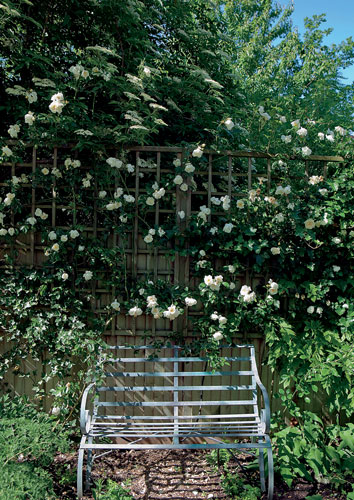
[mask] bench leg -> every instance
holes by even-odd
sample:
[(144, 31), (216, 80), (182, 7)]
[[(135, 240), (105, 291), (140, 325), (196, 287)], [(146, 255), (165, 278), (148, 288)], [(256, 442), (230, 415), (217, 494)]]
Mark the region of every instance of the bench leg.
[(78, 456), (77, 475), (77, 495), (79, 500), (82, 499), (83, 495), (83, 466), (84, 452), (85, 450), (81, 447), (84, 443), (85, 445), (86, 437), (87, 436), (83, 436), (81, 440), (80, 445)]
[(268, 468), (268, 491), (267, 500), (272, 500), (273, 498), (274, 484), (274, 474), (273, 455), (272, 450), (271, 448), (267, 448)]
[(259, 456), (258, 458), (260, 475), (261, 489), (262, 493), (266, 491), (265, 477), (264, 460), (264, 450), (263, 448), (259, 448)]
[[(93, 459), (92, 456), (92, 449), (89, 449), (87, 455), (86, 477), (85, 486), (85, 490), (88, 490), (90, 487), (90, 482), (92, 466)], [(88, 443), (91, 444), (92, 444), (93, 438), (91, 437), (88, 439)]]

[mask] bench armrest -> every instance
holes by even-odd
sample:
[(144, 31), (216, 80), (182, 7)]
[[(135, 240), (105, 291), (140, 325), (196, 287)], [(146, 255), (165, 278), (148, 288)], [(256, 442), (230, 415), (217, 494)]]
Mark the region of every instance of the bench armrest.
[(92, 417), (89, 410), (87, 408), (86, 410), (87, 401), (89, 393), (96, 385), (95, 383), (90, 383), (86, 388), (83, 394), (81, 403), (80, 414), (80, 427), (82, 434), (86, 434), (89, 432), (89, 428)]
[(264, 404), (264, 408), (261, 409), (261, 420), (265, 425), (265, 433), (268, 434), (270, 430), (270, 406), (269, 397), (266, 389), (258, 377), (256, 377), (256, 382), (261, 391), (263, 399)]

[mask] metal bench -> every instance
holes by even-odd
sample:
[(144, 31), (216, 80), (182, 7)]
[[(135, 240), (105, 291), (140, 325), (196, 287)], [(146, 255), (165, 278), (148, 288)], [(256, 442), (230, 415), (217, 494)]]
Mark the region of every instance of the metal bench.
[[(112, 346), (103, 351), (99, 362), (104, 368), (104, 378), (112, 383), (92, 383), (85, 390), (82, 399), (80, 421), (82, 436), (79, 449), (77, 476), (78, 499), (83, 497), (83, 458), (87, 450), (86, 481), (84, 486), (89, 487), (93, 459), (117, 449), (227, 449), (231, 452), (238, 449), (259, 450), (259, 466), (262, 491), (267, 491), (267, 500), (273, 499), (273, 455), (269, 436), (270, 420), (270, 410), (267, 392), (258, 375), (254, 345), (224, 346), (228, 354), (221, 356), (224, 363), (221, 369), (211, 370), (208, 366), (208, 358), (185, 355), (182, 347), (169, 345), (157, 348), (150, 346)], [(267, 455), (268, 471), (266, 482), (264, 460), (265, 451)]]

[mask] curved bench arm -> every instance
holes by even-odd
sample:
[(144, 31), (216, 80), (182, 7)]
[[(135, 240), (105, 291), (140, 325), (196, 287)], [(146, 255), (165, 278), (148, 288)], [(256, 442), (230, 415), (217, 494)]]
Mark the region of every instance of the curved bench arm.
[(90, 383), (86, 388), (83, 394), (81, 403), (80, 414), (80, 427), (82, 434), (87, 434), (89, 431), (89, 426), (91, 421), (92, 415), (90, 415), (90, 411), (86, 409), (86, 407), (88, 395), (92, 388), (96, 386), (96, 383)]
[(270, 403), (268, 394), (266, 389), (260, 379), (255, 358), (255, 350), (253, 346), (250, 349), (252, 369), (255, 379), (257, 385), (261, 391), (263, 398), (264, 406), (261, 410), (261, 419), (265, 426), (265, 433), (268, 434), (270, 430)]

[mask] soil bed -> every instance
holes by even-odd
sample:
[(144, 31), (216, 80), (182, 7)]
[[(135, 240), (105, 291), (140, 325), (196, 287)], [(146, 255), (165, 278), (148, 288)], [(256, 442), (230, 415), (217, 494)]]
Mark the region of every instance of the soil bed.
[[(99, 479), (109, 479), (123, 484), (130, 491), (133, 498), (137, 500), (203, 500), (207, 499), (220, 500), (230, 500), (223, 491), (220, 482), (220, 477), (223, 471), (222, 466), (218, 469), (208, 463), (205, 452), (186, 450), (160, 450), (138, 451), (132, 451), (113, 452), (102, 457), (95, 461), (92, 473), (92, 478), (95, 483)], [(56, 457), (52, 472), (55, 484), (55, 490), (60, 500), (76, 500), (76, 454), (61, 454)], [(345, 500), (345, 496), (332, 492), (329, 485), (317, 487), (313, 484), (303, 481), (299, 481), (289, 490), (285, 484), (279, 482), (276, 477), (274, 500), (304, 500), (306, 496), (318, 494), (322, 495), (323, 500)], [(236, 473), (241, 475), (248, 484), (258, 486), (258, 473), (243, 471), (234, 460), (230, 460), (228, 467)], [(239, 454), (241, 467), (251, 460), (245, 455)], [(84, 498), (88, 500), (94, 500), (89, 492)]]

